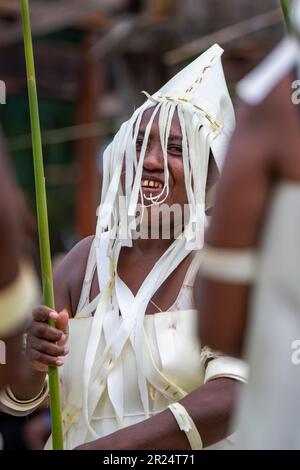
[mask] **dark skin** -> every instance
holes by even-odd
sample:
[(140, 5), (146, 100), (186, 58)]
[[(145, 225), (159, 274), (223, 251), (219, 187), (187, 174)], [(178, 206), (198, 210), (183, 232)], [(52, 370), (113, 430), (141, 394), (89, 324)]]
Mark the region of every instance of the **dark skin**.
[[(263, 103), (257, 106), (251, 106), (241, 103), (238, 115), (238, 125), (230, 147), (218, 191), (212, 222), (206, 236), (206, 243), (213, 247), (236, 249), (258, 248), (274, 187), (281, 181), (300, 182), (299, 147), (300, 149), (299, 113), (297, 107), (291, 103), (291, 83), (295, 79), (291, 76), (285, 76)], [(199, 276), (195, 284), (194, 294), (197, 307), (200, 312), (199, 335), (204, 344), (230, 355), (240, 357), (242, 352), (245, 330), (247, 323), (248, 303), (251, 292), (249, 285), (223, 283), (201, 278)]]
[[(88, 255), (93, 236), (82, 241), (68, 254), (55, 273), (55, 292), (57, 312), (53, 312), (42, 305), (34, 311), (34, 320), (28, 336), (29, 347), (27, 368), (28, 372), (27, 382), (15, 382), (12, 387), (16, 396), (25, 399), (31, 397), (40, 392), (45, 376), (45, 372), (49, 364), (60, 366), (67, 351), (66, 347), (68, 318), (75, 315), (82, 286)], [(216, 380), (204, 385), (187, 396), (182, 402), (195, 421), (205, 446), (212, 444), (227, 436), (228, 424), (235, 400), (236, 382), (226, 378)], [(167, 410), (152, 418), (114, 433), (110, 435), (79, 447), (80, 449), (190, 449), (189, 444), (185, 435), (179, 428), (171, 412)], [(131, 249), (122, 249), (118, 265), (118, 271), (120, 276), (131, 290), (135, 294), (155, 263), (174, 240), (140, 240), (135, 241)], [(168, 162), (170, 174), (170, 193), (166, 202), (170, 204), (175, 202), (183, 205), (186, 201), (183, 170), (181, 141), (182, 137), (177, 114), (173, 120), (171, 132), (172, 137), (168, 147)], [(153, 299), (165, 312), (174, 303), (182, 286), (183, 280), (191, 260), (191, 255), (184, 260), (156, 293)], [(163, 178), (163, 160), (158, 128), (158, 120), (156, 119), (152, 128), (149, 144), (145, 158), (142, 179)], [(96, 275), (92, 284), (90, 297), (91, 301), (100, 292)], [(143, 118), (140, 129), (141, 139), (150, 115), (148, 111)], [(49, 327), (45, 322), (49, 318), (57, 320), (56, 328)], [(150, 303), (145, 314), (152, 314), (158, 312)], [(138, 153), (140, 149), (138, 141), (137, 148)], [(134, 270), (127, 267), (134, 265)]]
[[(20, 221), (23, 213), (19, 204), (17, 193), (9, 167), (7, 154), (6, 154), (0, 131), (0, 236), (0, 296), (1, 290), (8, 287), (16, 280), (19, 270), (19, 262), (22, 249), (20, 235), (23, 227)], [(20, 325), (17, 331), (5, 337), (0, 338), (5, 343), (6, 351), (6, 365), (0, 365), (0, 390), (4, 387), (11, 381), (21, 374), (22, 368), (17, 366), (21, 366), (22, 335), (24, 330), (24, 325)], [(6, 312), (1, 312), (2, 316)]]
[(17, 276), (19, 264), (19, 259), (21, 252), (21, 247), (20, 236), (18, 230), (18, 218), (20, 214), (18, 210), (17, 193), (9, 167), (8, 158), (5, 149), (1, 134), (0, 132), (0, 186), (1, 190), (0, 205), (0, 217), (1, 222), (0, 229), (0, 249), (1, 265), (3, 268), (0, 272), (0, 288), (4, 288), (12, 283)]

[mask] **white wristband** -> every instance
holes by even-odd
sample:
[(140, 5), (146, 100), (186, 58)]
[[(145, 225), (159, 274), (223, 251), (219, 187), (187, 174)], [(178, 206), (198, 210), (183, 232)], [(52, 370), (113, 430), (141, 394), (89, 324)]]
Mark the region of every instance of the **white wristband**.
[(27, 415), (31, 413), (41, 405), (49, 394), (49, 388), (48, 377), (46, 377), (45, 382), (41, 391), (37, 396), (31, 399), (27, 400), (21, 400), (16, 398), (9, 386), (5, 389), (0, 392), (0, 404), (6, 413), (14, 415), (19, 416)]
[(190, 444), (192, 450), (201, 450), (203, 447), (202, 439), (192, 419), (186, 410), (180, 403), (174, 403), (168, 406), (168, 407), (174, 416), (181, 431), (185, 432), (187, 438)]

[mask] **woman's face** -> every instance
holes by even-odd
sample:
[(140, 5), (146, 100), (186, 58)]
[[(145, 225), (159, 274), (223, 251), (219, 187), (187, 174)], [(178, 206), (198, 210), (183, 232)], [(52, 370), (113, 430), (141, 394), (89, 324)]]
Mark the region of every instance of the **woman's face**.
[[(175, 205), (179, 206), (183, 209), (188, 202), (185, 185), (184, 168), (182, 154), (182, 133), (177, 111), (176, 109), (172, 120), (167, 149), (167, 154), (169, 174), (169, 192), (168, 197), (162, 202), (171, 208)], [(143, 197), (143, 205), (147, 207), (153, 204), (148, 198), (157, 196), (161, 194), (164, 183), (164, 160), (159, 131), (159, 115), (158, 112), (154, 119), (148, 140), (148, 143), (144, 159), (141, 183)], [(140, 125), (139, 131), (136, 142), (137, 159), (141, 151), (147, 125), (153, 113), (154, 108), (150, 108), (144, 112)], [(213, 158), (210, 158), (207, 182), (207, 189), (217, 181), (218, 177), (218, 172)], [(122, 182), (123, 188), (125, 183), (125, 161), (122, 176)], [(184, 213), (182, 209), (179, 223), (181, 224)], [(166, 192), (161, 195), (160, 200), (164, 199)], [(173, 214), (170, 219), (173, 221)]]
[[(167, 199), (163, 202), (171, 207), (174, 204), (178, 204), (183, 207), (187, 202), (187, 196), (185, 187), (183, 162), (182, 155), (182, 134), (177, 111), (176, 109), (172, 122), (167, 148), (167, 152), (169, 175), (169, 193)], [(144, 160), (141, 183), (143, 195), (149, 198), (151, 195), (154, 197), (160, 194), (164, 185), (164, 162), (159, 131), (159, 115), (158, 112), (154, 119), (148, 140), (148, 144)], [(136, 143), (137, 157), (139, 158), (147, 125), (153, 112), (153, 107), (144, 113), (141, 123)], [(148, 205), (152, 203), (144, 198), (144, 205)], [(161, 197), (162, 200), (166, 194), (165, 192)]]

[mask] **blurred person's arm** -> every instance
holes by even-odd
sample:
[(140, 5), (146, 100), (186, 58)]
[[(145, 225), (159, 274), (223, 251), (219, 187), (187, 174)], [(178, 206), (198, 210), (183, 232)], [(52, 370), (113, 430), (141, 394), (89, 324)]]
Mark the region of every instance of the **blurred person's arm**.
[[(27, 346), (23, 364), (23, 373), (10, 382), (9, 390), (12, 394), (12, 400), (5, 394), (0, 395), (0, 405), (7, 413), (20, 415), (32, 413), (47, 396), (47, 389), (45, 382), (48, 366), (63, 366), (63, 357), (67, 354), (68, 324), (68, 317), (72, 318), (75, 314), (78, 303), (85, 271), (88, 256), (93, 237), (88, 237), (77, 244), (63, 259), (54, 271), (54, 288), (56, 312), (41, 304), (33, 310), (33, 319), (27, 331)], [(56, 321), (56, 327), (51, 327), (46, 322), (51, 319)], [(19, 407), (15, 399), (19, 401), (29, 402)]]
[(0, 135), (0, 334), (1, 346), (0, 369), (0, 389), (11, 380), (19, 374), (22, 348), (22, 334), (34, 300), (37, 300), (37, 286), (33, 271), (29, 263), (21, 265), (22, 245), (22, 225), (20, 221), (22, 216), (17, 196), (17, 192), (10, 169), (1, 134)]
[(1, 262), (0, 277), (0, 290), (8, 286), (17, 278), (19, 266), (21, 248), (20, 231), (20, 225), (18, 219), (18, 215), (16, 193), (16, 189), (13, 184), (12, 176), (9, 168), (7, 155), (6, 154), (0, 132), (0, 258)]
[[(229, 148), (218, 190), (211, 224), (206, 235), (206, 246), (211, 247), (216, 255), (227, 252), (230, 258), (230, 251), (236, 254), (251, 253), (255, 256), (259, 248), (263, 224), (265, 220), (272, 191), (281, 171), (280, 164), (280, 155), (284, 154), (285, 131), (288, 127), (292, 104), (280, 98), (288, 96), (287, 89), (291, 82), (287, 79), (282, 81), (265, 102), (257, 106), (240, 105), (237, 128)], [(197, 307), (199, 311), (199, 334), (202, 344), (206, 344), (229, 355), (240, 357), (242, 350), (247, 318), (249, 297), (251, 293), (251, 282), (233, 282), (212, 278), (199, 274), (195, 284), (194, 293)]]

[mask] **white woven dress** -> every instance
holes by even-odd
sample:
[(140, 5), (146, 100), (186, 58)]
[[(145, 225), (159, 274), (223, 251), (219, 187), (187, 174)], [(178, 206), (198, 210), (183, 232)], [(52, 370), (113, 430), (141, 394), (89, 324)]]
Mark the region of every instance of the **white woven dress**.
[[(91, 249), (77, 315), (70, 323), (69, 354), (61, 371), (64, 429), (64, 441), (65, 449), (71, 449), (76, 446), (107, 435), (123, 427), (137, 423), (166, 409), (168, 405), (181, 399), (198, 387), (204, 384), (206, 379), (206, 363), (209, 358), (216, 359), (218, 355), (205, 348), (201, 349), (198, 344), (196, 329), (197, 312), (193, 308), (193, 298), (192, 293), (194, 280), (200, 264), (201, 254), (197, 254), (192, 261), (177, 299), (169, 311), (145, 316), (143, 327), (143, 372), (146, 376), (149, 399), (149, 414), (145, 410), (138, 381), (138, 371), (137, 362), (130, 336), (126, 341), (119, 355), (108, 347), (110, 335), (119, 330), (123, 320), (122, 316), (114, 317), (109, 310), (105, 316), (100, 336), (91, 330), (100, 326), (91, 315), (98, 300), (89, 303), (90, 288), (96, 265), (95, 247), (94, 243)], [(233, 438), (229, 438), (210, 448), (233, 449)], [(101, 279), (105, 283), (104, 271), (109, 269), (108, 260), (103, 256), (102, 265), (103, 269)], [(94, 359), (89, 348), (94, 341), (97, 352)], [(90, 359), (90, 376), (86, 381), (86, 369)], [(51, 448), (51, 438), (45, 448)], [(122, 283), (125, 291), (129, 291), (127, 287)], [(84, 405), (87, 397), (87, 406)], [(232, 372), (235, 364), (233, 361)]]

